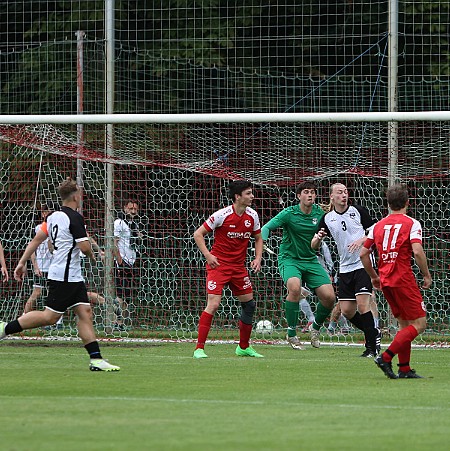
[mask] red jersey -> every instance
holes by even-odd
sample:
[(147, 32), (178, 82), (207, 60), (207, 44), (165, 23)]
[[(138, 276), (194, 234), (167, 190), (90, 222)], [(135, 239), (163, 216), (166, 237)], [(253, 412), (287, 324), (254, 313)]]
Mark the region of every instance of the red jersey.
[(411, 284), (416, 284), (415, 277), (411, 267), (412, 247), (412, 243), (422, 243), (422, 228), (420, 222), (404, 214), (390, 214), (375, 224), (373, 228), (369, 230), (369, 234), (364, 246), (369, 249), (375, 244), (379, 256), (378, 265), (378, 269), (381, 285), (390, 287), (401, 286), (407, 286)]
[(211, 252), (218, 260), (221, 265), (228, 266), (244, 265), (249, 241), (251, 237), (260, 233), (260, 223), (258, 215), (253, 209), (247, 207), (244, 213), (240, 216), (235, 212), (233, 204), (215, 212), (204, 222), (203, 226), (209, 231), (214, 231), (214, 243), (212, 247)]

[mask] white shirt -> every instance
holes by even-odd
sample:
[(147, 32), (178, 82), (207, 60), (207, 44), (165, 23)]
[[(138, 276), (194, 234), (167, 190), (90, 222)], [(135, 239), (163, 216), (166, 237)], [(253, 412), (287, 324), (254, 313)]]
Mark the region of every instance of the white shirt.
[(368, 212), (365, 208), (358, 205), (350, 205), (344, 212), (340, 213), (334, 210), (327, 213), (323, 216), (319, 224), (318, 229), (324, 228), (328, 235), (331, 235), (335, 241), (340, 259), (340, 264), (339, 273), (346, 273), (363, 268), (360, 256), (359, 251), (349, 252), (348, 246), (355, 241), (365, 236), (366, 230), (373, 226), (375, 222), (370, 216)]
[[(48, 246), (49, 242), (49, 238), (39, 245), (35, 252), (36, 260), (37, 265), (41, 272), (48, 272), (50, 264), (52, 258), (52, 254), (50, 251)], [(35, 229), (36, 234), (41, 229), (41, 225), (37, 225)]]
[(48, 216), (46, 222), (46, 230), (42, 229), (50, 238), (54, 248), (53, 257), (49, 268), (48, 279), (57, 281), (72, 282), (83, 282), (84, 280), (81, 269), (80, 249), (76, 244), (83, 241), (89, 240), (87, 235), (83, 217), (76, 211), (68, 207), (63, 206), (60, 211), (55, 211)]
[(119, 239), (117, 244), (120, 255), (125, 263), (132, 266), (135, 262), (137, 257), (136, 251), (134, 249), (131, 244), (132, 238), (132, 231), (126, 220), (119, 218), (114, 221), (114, 236)]

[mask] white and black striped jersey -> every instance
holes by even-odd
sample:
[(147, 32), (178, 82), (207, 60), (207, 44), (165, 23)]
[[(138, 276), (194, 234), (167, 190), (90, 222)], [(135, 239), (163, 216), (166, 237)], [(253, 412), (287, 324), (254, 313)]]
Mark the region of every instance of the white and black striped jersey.
[[(36, 260), (37, 265), (41, 271), (47, 273), (49, 269), (50, 263), (52, 258), (52, 254), (49, 249), (48, 244), (48, 239), (41, 243), (38, 247), (35, 252)], [(36, 234), (41, 229), (41, 225), (37, 225), (35, 229)]]
[(376, 221), (371, 218), (369, 212), (364, 207), (357, 205), (350, 205), (344, 212), (340, 213), (333, 210), (324, 215), (319, 223), (318, 229), (324, 228), (327, 234), (335, 240), (340, 260), (340, 264), (339, 273), (345, 273), (350, 272), (363, 267), (360, 257), (359, 251), (351, 253), (348, 249), (348, 245), (361, 238), (366, 234), (366, 230), (373, 226)]
[(41, 228), (50, 238), (54, 248), (52, 261), (51, 261), (48, 274), (48, 279), (57, 281), (72, 282), (79, 282), (84, 281), (81, 268), (80, 250), (76, 243), (89, 240), (87, 235), (83, 217), (76, 211), (68, 207), (63, 206), (60, 210), (52, 213), (48, 216)]

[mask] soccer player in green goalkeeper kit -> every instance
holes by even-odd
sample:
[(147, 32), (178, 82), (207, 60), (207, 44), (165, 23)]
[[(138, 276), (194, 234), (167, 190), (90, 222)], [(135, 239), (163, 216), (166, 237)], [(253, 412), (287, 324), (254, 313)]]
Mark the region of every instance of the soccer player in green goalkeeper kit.
[(299, 185), (295, 192), (300, 204), (286, 208), (279, 213), (262, 227), (262, 237), (264, 241), (268, 239), (270, 232), (278, 228), (283, 228), (283, 236), (278, 255), (278, 266), (280, 274), (288, 290), (285, 305), (285, 313), (288, 326), (287, 333), (287, 340), (293, 349), (302, 349), (301, 344), (296, 334), (298, 319), (302, 282), (306, 283), (309, 289), (313, 290), (318, 297), (320, 302), (317, 307), (314, 321), (309, 328), (312, 347), (320, 348), (320, 328), (331, 312), (335, 302), (335, 293), (328, 274), (318, 261), (316, 251), (311, 248), (311, 240), (316, 233), (318, 224), (325, 212), (315, 203), (316, 197), (316, 185), (311, 181), (306, 181)]

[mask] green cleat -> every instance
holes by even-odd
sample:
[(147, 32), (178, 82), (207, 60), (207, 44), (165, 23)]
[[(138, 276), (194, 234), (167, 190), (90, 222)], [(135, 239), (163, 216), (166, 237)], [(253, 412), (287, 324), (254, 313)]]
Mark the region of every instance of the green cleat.
[(202, 348), (198, 348), (194, 350), (193, 358), (197, 359), (208, 358), (208, 357)]
[(237, 356), (250, 357), (261, 358), (265, 357), (264, 356), (258, 353), (250, 346), (248, 348), (244, 349), (243, 349), (238, 345), (235, 352)]

